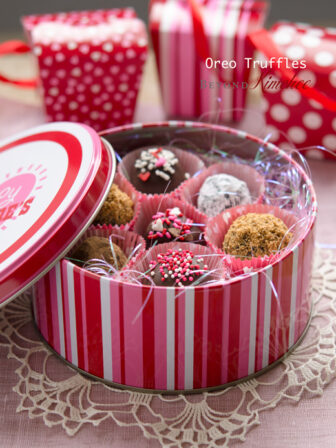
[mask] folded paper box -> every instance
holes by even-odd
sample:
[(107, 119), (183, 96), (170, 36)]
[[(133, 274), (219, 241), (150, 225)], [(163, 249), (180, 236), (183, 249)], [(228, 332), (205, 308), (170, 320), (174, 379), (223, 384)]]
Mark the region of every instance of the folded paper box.
[(145, 25), (130, 8), (122, 9), (102, 10), (28, 16), (24, 17), (22, 22), (32, 48), (37, 58), (39, 68), (40, 84), (44, 99), (45, 110), (50, 121), (67, 121), (79, 122), (92, 126), (97, 131), (132, 122), (144, 64), (147, 56), (147, 35)]

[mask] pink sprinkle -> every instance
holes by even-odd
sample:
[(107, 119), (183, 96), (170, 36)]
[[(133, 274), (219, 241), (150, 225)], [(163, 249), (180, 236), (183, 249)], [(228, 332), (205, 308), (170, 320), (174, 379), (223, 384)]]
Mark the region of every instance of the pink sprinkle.
[(189, 279), (189, 281), (193, 281), (193, 277), (190, 276)]
[(166, 161), (163, 157), (161, 157), (156, 161), (155, 165), (156, 167), (160, 167), (164, 165), (165, 165)]

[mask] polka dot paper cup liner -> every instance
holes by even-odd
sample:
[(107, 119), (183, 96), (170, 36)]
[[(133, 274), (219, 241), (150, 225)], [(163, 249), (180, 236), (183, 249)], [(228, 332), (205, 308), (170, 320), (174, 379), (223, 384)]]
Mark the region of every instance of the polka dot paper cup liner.
[[(290, 252), (295, 244), (299, 241), (302, 234), (302, 228), (300, 225), (300, 220), (293, 214), (277, 207), (263, 204), (251, 204), (243, 206), (239, 206), (229, 209), (213, 218), (208, 221), (205, 233), (205, 239), (210, 248), (215, 252), (222, 255), (232, 275), (239, 275), (254, 271), (276, 262)], [(238, 218), (249, 213), (270, 214), (281, 219), (287, 227), (292, 236), (289, 242), (288, 246), (269, 256), (258, 257), (254, 257), (247, 259), (242, 259), (237, 256), (226, 254), (223, 248), (224, 239), (231, 225)]]
[(212, 165), (193, 178), (187, 181), (177, 190), (177, 194), (180, 199), (187, 202), (206, 217), (208, 216), (198, 209), (198, 200), (199, 192), (203, 184), (208, 177), (219, 174), (227, 174), (233, 176), (247, 184), (253, 203), (262, 203), (265, 190), (265, 180), (254, 168), (246, 164), (243, 164), (231, 162), (223, 162)]
[[(194, 287), (201, 286), (212, 285), (225, 280), (227, 271), (222, 259), (218, 254), (213, 252), (209, 247), (191, 243), (168, 243), (157, 245), (146, 251), (144, 255), (140, 257), (135, 261), (130, 264), (128, 274), (129, 276), (128, 281), (160, 288), (162, 286), (156, 286), (153, 281), (151, 275), (152, 267), (151, 262), (156, 260), (160, 254), (164, 254), (170, 250), (178, 252), (179, 250), (184, 254), (188, 251), (192, 252), (194, 256), (203, 260), (202, 262), (207, 266), (206, 274), (194, 275), (195, 281), (188, 286)], [(187, 286), (180, 286), (176, 284), (174, 287), (179, 288), (179, 287), (184, 288)], [(176, 274), (178, 275), (181, 271), (171, 274), (172, 275)], [(182, 258), (185, 259), (184, 255)]]
[[(205, 168), (203, 161), (197, 156), (185, 150), (173, 147), (170, 149), (176, 154), (182, 172), (188, 176), (182, 178), (181, 183), (174, 182), (173, 187), (170, 191), (159, 193), (151, 193), (149, 194), (140, 192), (141, 195), (147, 197), (152, 196), (155, 194), (159, 196), (175, 195), (176, 190), (190, 177), (194, 176), (197, 173)], [(134, 165), (142, 150), (151, 148), (151, 146), (144, 148), (140, 148), (129, 153), (124, 157), (118, 167), (118, 172), (135, 188), (132, 183), (133, 178), (138, 175)], [(169, 146), (164, 146), (164, 148), (170, 150)]]
[[(71, 256), (82, 243), (89, 237), (95, 236), (108, 238), (113, 243), (120, 247), (127, 259), (127, 262), (123, 268), (118, 272), (112, 271), (110, 275), (116, 277), (120, 274), (120, 280), (123, 280), (122, 272), (128, 269), (129, 265), (133, 264), (142, 257), (146, 249), (146, 245), (144, 240), (141, 236), (134, 232), (114, 226), (108, 225), (102, 225), (98, 226), (91, 226), (79, 240), (72, 250), (68, 258), (70, 261), (75, 262), (76, 260), (72, 259)], [(107, 276), (109, 271), (103, 269), (104, 264), (105, 264), (103, 259), (102, 263), (96, 262), (90, 263), (90, 268), (83, 267), (91, 272)]]
[[(188, 229), (188, 222), (183, 223), (181, 224), (186, 224), (185, 231), (184, 238), (193, 233), (193, 232), (200, 233), (200, 235), (195, 235), (195, 239), (194, 243), (204, 243), (204, 234), (207, 218), (196, 210), (189, 204), (170, 196), (166, 197), (155, 195), (151, 197), (144, 197), (141, 203), (141, 212), (134, 228), (134, 231), (146, 238), (148, 226), (154, 219), (170, 220), (172, 224), (172, 228), (174, 228), (174, 211), (171, 215), (171, 219), (165, 215), (167, 209), (174, 209), (178, 208), (182, 213), (184, 217), (192, 221), (190, 224), (191, 229)], [(177, 241), (183, 242), (168, 232), (166, 234), (166, 243)], [(158, 238), (154, 238), (147, 242), (148, 248), (158, 242)], [(159, 227), (156, 235), (160, 238), (162, 231)], [(179, 227), (181, 223), (177, 222), (175, 226)]]
[[(119, 225), (108, 223), (110, 222), (102, 222), (99, 212), (96, 218), (94, 223), (96, 226), (109, 225), (113, 225), (114, 227), (118, 227), (122, 229), (126, 229), (133, 230), (139, 216), (141, 208), (141, 195), (120, 173), (116, 173), (115, 177), (113, 181), (113, 184), (117, 185), (121, 191), (127, 194), (133, 202), (133, 216), (131, 220), (127, 223)], [(119, 204), (115, 204), (116, 206)]]

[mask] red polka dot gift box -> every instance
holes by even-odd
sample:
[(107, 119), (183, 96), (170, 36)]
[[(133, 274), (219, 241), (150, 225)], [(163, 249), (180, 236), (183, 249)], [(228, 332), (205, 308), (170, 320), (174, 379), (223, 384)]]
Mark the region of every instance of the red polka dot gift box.
[[(270, 134), (270, 140), (284, 148), (297, 147), (308, 156), (320, 158), (335, 158), (332, 152), (336, 151), (336, 97), (335, 93), (336, 81), (336, 28), (318, 28), (303, 24), (280, 22), (273, 26), (269, 34), (260, 35), (255, 42), (257, 47), (268, 57), (268, 69), (262, 69), (263, 77), (263, 91), (265, 102), (267, 128), (265, 133)], [(273, 67), (269, 64), (273, 55)], [(324, 147), (326, 150), (316, 147)], [(280, 57), (282, 61), (278, 64)]]
[(43, 96), (46, 113), (50, 121), (69, 121), (87, 124), (97, 130), (101, 130), (132, 122), (144, 64), (147, 56), (147, 35), (145, 25), (136, 15), (132, 8), (89, 11), (26, 16), (22, 21), (32, 49), (37, 58), (39, 69), (40, 85)]

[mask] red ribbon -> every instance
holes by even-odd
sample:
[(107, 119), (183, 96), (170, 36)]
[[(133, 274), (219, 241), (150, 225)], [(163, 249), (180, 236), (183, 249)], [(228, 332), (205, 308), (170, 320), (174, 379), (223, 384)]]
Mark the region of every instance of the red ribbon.
[[(194, 33), (194, 40), (197, 53), (201, 60), (205, 61), (211, 57), (211, 53), (209, 44), (204, 25), (203, 23), (202, 12), (200, 7), (196, 0), (187, 0), (189, 4), (191, 13)], [(214, 69), (215, 72), (219, 80), (224, 83), (229, 83), (223, 77), (221, 71), (218, 69)]]
[[(8, 41), (0, 44), (0, 55), (11, 54), (18, 54), (30, 52), (30, 47), (25, 43), (17, 40)], [(10, 78), (0, 74), (0, 81), (14, 85), (23, 88), (36, 88), (38, 83), (37, 78), (27, 79), (21, 79), (19, 80)]]
[[(250, 40), (258, 50), (259, 50), (269, 59), (273, 57), (277, 60), (282, 62), (279, 65), (279, 71), (286, 80), (291, 81), (296, 74), (292, 69), (286, 67), (286, 61), (279, 59), (283, 57), (283, 56), (273, 41), (269, 33), (264, 29), (253, 32), (249, 36)], [(336, 112), (336, 101), (328, 97), (328, 96), (314, 88), (309, 86), (298, 85), (297, 88), (303, 96), (309, 99), (314, 100), (321, 104), (325, 109)]]

